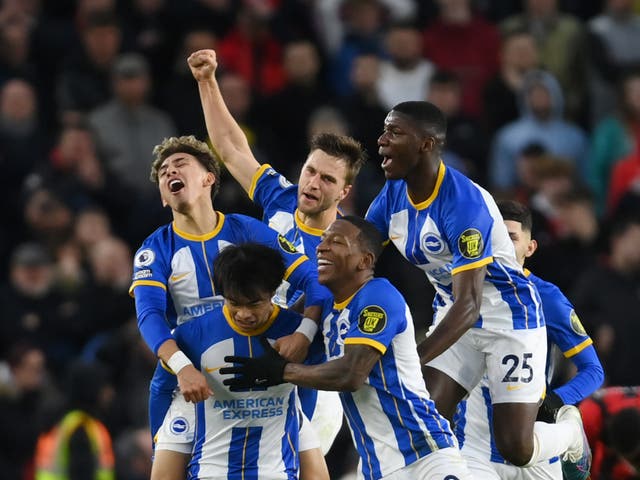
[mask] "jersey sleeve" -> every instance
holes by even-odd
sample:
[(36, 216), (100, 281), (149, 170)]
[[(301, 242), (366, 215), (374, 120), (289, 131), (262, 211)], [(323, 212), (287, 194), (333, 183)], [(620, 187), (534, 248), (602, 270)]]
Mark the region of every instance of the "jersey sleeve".
[(491, 242), (492, 231), (494, 220), (481, 194), (476, 190), (469, 189), (467, 193), (458, 191), (456, 197), (449, 197), (445, 200), (446, 206), (440, 215), (440, 223), (444, 226), (445, 239), (452, 254), (452, 275), (467, 270), (478, 268), (493, 262), (493, 252)]
[(360, 298), (350, 313), (350, 326), (344, 341), (345, 346), (350, 345), (368, 345), (379, 351), (383, 355), (395, 336), (406, 328), (406, 304), (397, 291), (385, 291), (376, 284), (376, 288), (369, 289), (364, 297)]
[(547, 327), (547, 334), (552, 343), (558, 346), (565, 357), (571, 360), (577, 368), (577, 374), (567, 382), (554, 390), (565, 404), (576, 404), (593, 393), (602, 383), (604, 379), (604, 374), (602, 366), (590, 338), (581, 323), (572, 305), (569, 301), (555, 285), (543, 281), (532, 275), (531, 279), (538, 289), (542, 302), (543, 310)]
[(248, 233), (246, 240), (260, 243), (278, 251), (284, 260), (286, 269), (284, 279), (296, 290), (302, 290), (305, 294), (305, 306), (321, 305), (329, 294), (327, 289), (318, 283), (317, 269), (314, 263), (305, 255), (299, 253), (291, 242), (268, 226), (253, 218), (242, 216), (247, 225), (245, 229)]
[(389, 208), (389, 182), (386, 182), (382, 189), (374, 199), (370, 205), (365, 215), (365, 219), (372, 223), (379, 231), (383, 239), (384, 243), (388, 243), (390, 213)]
[[(268, 164), (264, 164), (255, 173), (248, 192), (249, 198), (262, 208), (264, 213), (264, 218), (269, 218), (280, 210), (291, 211), (290, 201), (291, 197), (291, 190), (295, 190), (298, 188), (290, 182), (282, 175), (275, 170)], [(295, 193), (293, 198), (295, 199)]]
[(171, 329), (166, 319), (165, 313), (167, 304), (167, 279), (170, 273), (170, 265), (168, 265), (162, 249), (158, 241), (158, 236), (152, 239), (145, 241), (134, 257), (133, 277), (129, 292), (135, 299), (136, 312), (138, 327), (142, 337), (151, 350), (157, 355), (158, 348), (167, 340), (172, 338)]

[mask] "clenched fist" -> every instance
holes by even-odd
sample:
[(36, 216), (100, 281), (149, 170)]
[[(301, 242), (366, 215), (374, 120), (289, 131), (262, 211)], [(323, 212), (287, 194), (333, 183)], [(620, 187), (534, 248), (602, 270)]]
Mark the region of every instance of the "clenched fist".
[(199, 50), (193, 53), (188, 57), (187, 61), (193, 76), (198, 81), (207, 81), (213, 78), (218, 65), (215, 51), (210, 49), (205, 50)]

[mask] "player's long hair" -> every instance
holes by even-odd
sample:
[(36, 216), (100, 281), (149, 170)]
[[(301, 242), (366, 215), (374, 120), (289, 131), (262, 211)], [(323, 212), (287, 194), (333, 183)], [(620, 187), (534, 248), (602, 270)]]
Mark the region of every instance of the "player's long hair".
[(221, 177), (219, 164), (217, 158), (214, 153), (205, 142), (197, 140), (195, 136), (191, 135), (185, 136), (165, 138), (161, 144), (155, 146), (153, 150), (154, 159), (151, 166), (150, 176), (150, 180), (154, 183), (158, 184), (158, 172), (165, 159), (175, 153), (184, 153), (192, 155), (203, 165), (206, 170), (214, 174), (215, 181), (211, 189), (211, 197), (213, 202), (219, 190)]

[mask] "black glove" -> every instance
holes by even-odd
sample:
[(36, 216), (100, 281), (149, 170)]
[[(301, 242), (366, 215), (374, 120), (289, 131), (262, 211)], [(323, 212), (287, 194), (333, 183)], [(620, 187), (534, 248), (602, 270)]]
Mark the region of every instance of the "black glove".
[(554, 423), (556, 414), (558, 409), (564, 405), (564, 403), (558, 395), (552, 391), (548, 392), (539, 408), (537, 417), (537, 421), (540, 421), (548, 423)]
[(236, 377), (223, 380), (223, 384), (230, 387), (230, 391), (238, 391), (258, 387), (268, 387), (284, 383), (283, 377), (285, 365), (288, 363), (270, 344), (266, 337), (261, 337), (260, 341), (265, 351), (263, 355), (257, 358), (234, 356), (226, 356), (223, 361), (241, 365), (232, 367), (225, 367), (220, 370), (220, 374), (239, 374)]

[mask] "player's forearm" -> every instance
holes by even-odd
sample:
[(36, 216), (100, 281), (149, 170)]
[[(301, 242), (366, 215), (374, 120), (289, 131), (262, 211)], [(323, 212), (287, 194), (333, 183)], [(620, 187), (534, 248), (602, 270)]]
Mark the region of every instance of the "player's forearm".
[(208, 134), (214, 148), (220, 156), (221, 161), (229, 168), (229, 164), (233, 163), (234, 158), (233, 153), (235, 151), (250, 152), (248, 142), (244, 133), (229, 111), (225, 103), (216, 80), (213, 78), (207, 81), (198, 81), (201, 102)]
[(604, 380), (604, 372), (594, 347), (591, 345), (570, 359), (576, 366), (578, 370), (577, 374), (565, 384), (553, 390), (562, 400), (566, 404), (577, 404), (585, 398), (589, 396), (601, 386)]
[(285, 382), (293, 383), (300, 386), (322, 390), (333, 391), (356, 391), (363, 383), (365, 378), (352, 371), (345, 363), (343, 358), (316, 365), (307, 365), (290, 363), (285, 366), (283, 378)]
[(159, 347), (157, 353), (157, 355), (166, 365), (173, 354), (180, 350), (175, 340), (173, 339), (168, 339), (162, 343)]
[(452, 345), (470, 328), (474, 325), (478, 318), (479, 314), (479, 306), (472, 300), (461, 302), (456, 301), (445, 316), (429, 336), (418, 345), (418, 352), (422, 366), (441, 354)]

